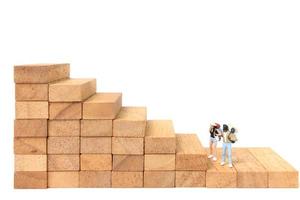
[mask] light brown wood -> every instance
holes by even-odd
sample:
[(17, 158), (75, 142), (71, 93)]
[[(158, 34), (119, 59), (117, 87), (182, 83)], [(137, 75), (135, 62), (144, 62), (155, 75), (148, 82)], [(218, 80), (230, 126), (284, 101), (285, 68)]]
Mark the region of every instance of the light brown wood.
[(79, 171), (80, 167), (79, 166), (79, 155), (48, 155), (48, 171)]
[(48, 150), (48, 154), (79, 154), (80, 152), (80, 141), (79, 137), (48, 137), (48, 144), (47, 148)]
[(49, 106), (49, 119), (64, 119), (68, 120), (77, 119), (81, 119), (82, 117), (82, 104), (80, 103), (50, 103)]
[(142, 155), (113, 155), (113, 170), (116, 171), (135, 171), (137, 172), (142, 171), (140, 172), (144, 171), (144, 156)]
[(113, 171), (112, 174), (112, 187), (115, 188), (139, 188), (143, 187), (143, 172), (121, 172)]
[(145, 107), (122, 107), (121, 111), (113, 122), (113, 136), (122, 137), (144, 137), (145, 135), (146, 124), (147, 118), (147, 112)]
[(147, 155), (146, 153), (145, 158), (145, 171), (174, 171), (175, 169), (175, 154), (157, 154)]
[(48, 119), (48, 102), (42, 101), (20, 101), (15, 103), (16, 109), (16, 119)]
[(77, 171), (73, 172), (48, 172), (48, 187), (51, 188), (78, 188), (79, 186), (79, 172)]
[(110, 154), (81, 154), (80, 158), (81, 160), (81, 170), (84, 171), (103, 171), (112, 170), (112, 155)]
[(200, 171), (207, 170), (208, 166), (208, 163), (207, 154), (196, 134), (176, 134), (176, 143), (177, 147), (176, 154), (176, 170), (181, 170), (185, 171), (190, 170), (198, 170)]
[(53, 81), (59, 80), (64, 78), (68, 78), (70, 75), (70, 65), (68, 64), (30, 64), (28, 65), (18, 65), (14, 66), (14, 77), (15, 83), (49, 83)]
[(15, 97), (16, 101), (48, 101), (48, 84), (16, 84), (15, 87)]
[(48, 136), (80, 136), (80, 120), (49, 120), (48, 123)]
[(115, 119), (121, 108), (122, 104), (122, 94), (120, 93), (98, 93), (87, 99), (83, 104), (83, 119)]
[(112, 120), (81, 120), (81, 136), (86, 136), (90, 137), (95, 136), (112, 136)]
[(47, 155), (15, 155), (15, 171), (47, 171)]
[(47, 120), (15, 120), (14, 123), (14, 137), (47, 137)]
[(112, 137), (112, 152), (113, 154), (126, 155), (140, 155), (144, 154), (144, 139), (142, 138), (130, 138), (116, 137)]
[(47, 152), (47, 139), (45, 138), (14, 138), (14, 153), (17, 154), (28, 154), (37, 155), (46, 154)]
[(168, 153), (175, 153), (176, 147), (176, 139), (175, 135), (172, 121), (168, 120), (148, 120), (147, 123), (145, 137), (145, 154)]
[(282, 158), (271, 149), (269, 148), (250, 148), (249, 150), (252, 155), (259, 161), (268, 172), (268, 181), (269, 185), (267, 185), (271, 188), (298, 188), (298, 171)]
[(46, 189), (47, 187), (47, 173), (46, 171), (44, 172), (15, 172), (14, 175), (14, 188), (17, 189)]
[(110, 188), (111, 186), (111, 171), (80, 171), (80, 181), (79, 183), (81, 188)]
[(57, 82), (49, 84), (49, 101), (52, 102), (80, 102), (85, 100), (91, 96), (96, 93), (96, 79), (67, 79), (65, 80), (57, 81)]
[(175, 171), (145, 171), (144, 174), (144, 187), (147, 188), (170, 188), (175, 187)]
[(205, 171), (176, 171), (176, 175), (175, 186), (178, 187), (205, 187)]
[(95, 153), (102, 154), (110, 154), (112, 153), (112, 149), (111, 145), (112, 141), (111, 137), (81, 137), (81, 153), (86, 154), (97, 154)]

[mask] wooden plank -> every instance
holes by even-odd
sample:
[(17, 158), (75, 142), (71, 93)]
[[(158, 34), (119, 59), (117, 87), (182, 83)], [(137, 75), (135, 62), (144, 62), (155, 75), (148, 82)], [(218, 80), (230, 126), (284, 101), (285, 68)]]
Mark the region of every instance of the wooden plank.
[(172, 121), (168, 120), (148, 120), (147, 123), (145, 137), (145, 154), (170, 153), (175, 153), (176, 147), (176, 139), (175, 135)]
[(78, 188), (79, 186), (79, 172), (77, 171), (73, 172), (48, 172), (48, 187), (51, 188)]
[(80, 152), (80, 142), (79, 137), (48, 137), (48, 144), (47, 148), (48, 150), (48, 154), (79, 154)]
[(147, 155), (146, 153), (145, 158), (145, 171), (174, 171), (175, 169), (175, 154), (157, 154)]
[(80, 136), (80, 120), (49, 120), (48, 123), (48, 136)]
[[(268, 173), (266, 170), (249, 151), (248, 149), (238, 148), (234, 148), (233, 151), (233, 156), (238, 160), (232, 164), (234, 165), (234, 166), (237, 172), (237, 187), (242, 188), (267, 188), (268, 186)], [(227, 167), (229, 166), (225, 166), (223, 167)]]
[(111, 137), (81, 137), (81, 153), (86, 154), (106, 154), (110, 154), (112, 153), (112, 149), (111, 145), (112, 141)]
[(178, 187), (205, 187), (205, 171), (176, 171), (176, 175), (175, 186)]
[(81, 119), (82, 117), (82, 103), (50, 103), (49, 106), (49, 119), (64, 119), (68, 120), (77, 119)]
[(112, 155), (110, 154), (81, 154), (80, 158), (81, 160), (81, 170), (84, 171), (103, 171), (112, 170)]
[(80, 167), (79, 166), (79, 155), (48, 155), (48, 171), (79, 171)]
[(80, 102), (85, 100), (91, 96), (96, 93), (96, 79), (65, 79), (67, 80), (63, 80), (49, 84), (49, 101), (52, 102)]
[(83, 119), (115, 119), (121, 108), (122, 104), (122, 94), (120, 93), (98, 93), (87, 99), (83, 104)]
[(115, 188), (139, 188), (143, 187), (143, 172), (122, 172), (112, 171), (112, 187)]
[(190, 170), (198, 170), (200, 171), (207, 170), (208, 166), (208, 163), (207, 154), (196, 134), (176, 134), (176, 143), (177, 147), (176, 158), (176, 170), (181, 170), (185, 171)]
[(15, 120), (14, 123), (14, 137), (47, 137), (47, 128), (48, 130), (47, 124), (47, 120), (42, 120), (36, 119), (38, 120)]
[(47, 150), (47, 139), (45, 138), (14, 138), (14, 153), (17, 154), (23, 154), (42, 155), (46, 154)]
[(113, 170), (116, 171), (134, 171), (138, 172), (140, 171), (144, 171), (144, 156), (142, 155), (113, 155)]
[(47, 171), (47, 155), (15, 155), (15, 171)]
[(112, 120), (81, 120), (81, 136), (86, 136), (90, 137), (95, 136), (112, 136)]
[(268, 181), (269, 185), (267, 185), (271, 188), (298, 188), (298, 171), (282, 158), (271, 149), (269, 148), (250, 148), (249, 150), (252, 155), (259, 161), (268, 172)]
[(80, 174), (79, 183), (80, 187), (83, 188), (110, 188), (111, 186), (111, 171), (80, 171), (79, 176)]
[(140, 155), (144, 154), (144, 139), (142, 138), (130, 138), (116, 137), (112, 137), (112, 152), (113, 154), (126, 155)]
[(17, 189), (46, 189), (47, 187), (47, 173), (46, 171), (44, 172), (15, 172), (14, 175), (14, 188)]
[(48, 84), (16, 84), (15, 87), (15, 97), (16, 101), (48, 101)]
[(147, 116), (147, 112), (145, 107), (123, 107), (120, 112), (116, 118), (113, 122), (113, 136), (124, 137), (144, 137), (145, 135), (146, 124)]
[(20, 102), (16, 102), (15, 105), (16, 111), (15, 109), (16, 119), (48, 119), (48, 102), (42, 101), (18, 101)]
[(65, 63), (61, 64), (36, 64), (22, 65), (18, 65), (14, 66), (14, 77), (15, 83), (49, 83), (53, 81), (59, 80), (64, 78), (68, 78), (70, 75), (70, 65)]
[(170, 188), (175, 187), (175, 171), (145, 171), (144, 174), (144, 187), (147, 188)]

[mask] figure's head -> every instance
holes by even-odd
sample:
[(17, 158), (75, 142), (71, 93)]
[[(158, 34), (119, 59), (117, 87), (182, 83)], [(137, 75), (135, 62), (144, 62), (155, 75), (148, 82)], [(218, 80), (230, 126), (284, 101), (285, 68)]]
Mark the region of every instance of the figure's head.
[(223, 124), (223, 132), (227, 132), (229, 129), (228, 125), (227, 124)]
[(220, 124), (216, 123), (212, 123), (211, 126), (217, 129), (219, 129), (220, 128)]
[(232, 127), (230, 131), (230, 133), (235, 133), (236, 131), (236, 129)]

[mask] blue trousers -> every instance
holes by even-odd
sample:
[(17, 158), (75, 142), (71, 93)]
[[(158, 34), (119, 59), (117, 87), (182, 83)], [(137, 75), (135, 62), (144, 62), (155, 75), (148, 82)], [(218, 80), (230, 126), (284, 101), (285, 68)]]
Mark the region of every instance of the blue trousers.
[(226, 158), (226, 151), (227, 149), (228, 159), (228, 163), (231, 164), (232, 164), (232, 148), (231, 143), (227, 143), (223, 142), (222, 151), (222, 162), (225, 162)]

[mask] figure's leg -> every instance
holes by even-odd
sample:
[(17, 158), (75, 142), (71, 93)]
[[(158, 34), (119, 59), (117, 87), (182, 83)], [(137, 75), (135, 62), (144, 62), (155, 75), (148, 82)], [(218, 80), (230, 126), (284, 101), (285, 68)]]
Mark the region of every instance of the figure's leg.
[(213, 145), (211, 138), (210, 137), (209, 146), (209, 153), (208, 158), (212, 158), (213, 157), (212, 153), (213, 155), (213, 149), (212, 145)]
[(213, 161), (216, 161), (217, 159), (217, 140), (215, 140), (212, 146), (213, 152)]
[(226, 149), (226, 145), (227, 144), (223, 143), (222, 150), (222, 158), (221, 165), (223, 166), (225, 163)]
[(228, 143), (228, 159), (229, 167), (232, 167), (232, 144), (230, 143)]

